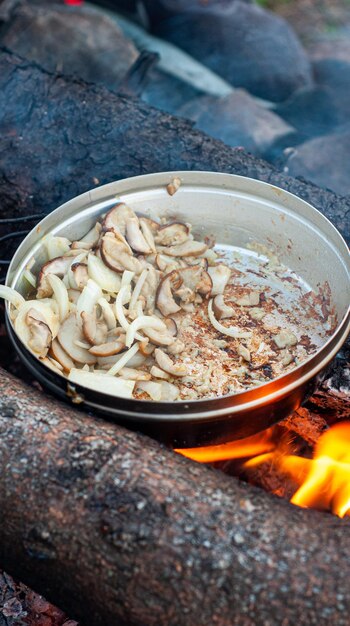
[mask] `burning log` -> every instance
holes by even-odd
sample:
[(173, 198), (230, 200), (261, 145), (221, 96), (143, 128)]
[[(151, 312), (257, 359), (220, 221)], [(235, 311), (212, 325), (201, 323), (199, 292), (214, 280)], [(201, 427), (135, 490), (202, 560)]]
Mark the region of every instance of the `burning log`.
[(127, 626), (235, 624), (291, 624), (308, 625), (313, 623), (347, 625), (350, 608), (348, 553), (350, 549), (350, 524), (326, 514), (299, 508), (242, 482), (177, 455), (145, 437), (78, 412), (27, 386), (2, 371), (0, 382), (0, 508), (2, 515), (0, 530), (0, 561), (5, 568), (42, 593), (84, 624), (94, 626), (118, 624)]

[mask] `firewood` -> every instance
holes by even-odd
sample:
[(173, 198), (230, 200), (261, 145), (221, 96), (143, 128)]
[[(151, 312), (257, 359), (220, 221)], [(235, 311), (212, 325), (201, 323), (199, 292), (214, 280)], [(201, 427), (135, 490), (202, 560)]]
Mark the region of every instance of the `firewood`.
[(350, 548), (350, 523), (333, 516), (297, 507), (215, 470), (188, 460), (144, 436), (73, 410), (1, 371), (0, 382), (0, 511), (0, 561), (5, 569), (28, 584), (86, 626), (182, 626), (235, 625), (251, 626), (263, 623), (308, 626), (312, 624), (346, 626), (350, 609), (350, 589), (348, 555)]

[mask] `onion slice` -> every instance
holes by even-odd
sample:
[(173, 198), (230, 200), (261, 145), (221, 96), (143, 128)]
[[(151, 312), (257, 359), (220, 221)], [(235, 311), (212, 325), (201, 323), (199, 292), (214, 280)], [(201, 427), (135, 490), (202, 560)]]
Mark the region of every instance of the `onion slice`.
[(139, 345), (137, 342), (135, 345), (131, 347), (128, 351), (124, 352), (123, 354), (113, 366), (108, 370), (107, 374), (110, 376), (115, 376), (130, 360), (138, 351), (139, 349)]
[(166, 325), (158, 318), (150, 316), (143, 315), (136, 318), (128, 327), (126, 334), (126, 339), (125, 343), (127, 347), (130, 347), (135, 339), (137, 331), (143, 328), (152, 328), (158, 330), (163, 333), (167, 331)]
[(15, 290), (7, 286), (4, 286), (0, 285), (0, 298), (2, 298), (8, 301), (12, 304), (18, 309), (25, 301), (25, 300), (21, 294)]
[(55, 298), (58, 306), (59, 316), (61, 322), (66, 318), (69, 312), (70, 307), (68, 293), (67, 289), (65, 285), (61, 279), (57, 276), (53, 274), (48, 274), (47, 278), (54, 293)]
[(208, 316), (211, 323), (217, 331), (218, 331), (222, 334), (229, 336), (233, 338), (250, 338), (252, 333), (250, 332), (246, 332), (242, 331), (237, 327), (232, 326), (227, 328), (220, 323), (215, 317), (213, 310), (213, 299), (211, 299), (208, 304)]
[(107, 267), (104, 263), (100, 258), (93, 254), (89, 254), (88, 259), (88, 269), (89, 277), (92, 279), (105, 291), (113, 293), (117, 293), (119, 291), (121, 284), (121, 279), (119, 275), (114, 271)]
[(77, 319), (80, 320), (80, 316), (83, 311), (92, 314), (95, 306), (98, 301), (102, 296), (102, 291), (100, 286), (96, 282), (91, 279), (89, 279), (80, 296), (77, 302), (76, 308), (77, 314)]
[(95, 391), (101, 392), (109, 395), (127, 398), (132, 398), (135, 384), (135, 380), (127, 380), (109, 375), (100, 373), (98, 374), (80, 370), (81, 369), (72, 368), (68, 376), (68, 380), (72, 383), (76, 383), (77, 384)]

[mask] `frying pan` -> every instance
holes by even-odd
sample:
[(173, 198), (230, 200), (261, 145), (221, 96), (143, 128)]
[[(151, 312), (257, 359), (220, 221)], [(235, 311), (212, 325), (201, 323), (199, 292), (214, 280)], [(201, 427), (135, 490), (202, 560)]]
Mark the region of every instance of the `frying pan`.
[[(48, 215), (29, 234), (19, 247), (9, 267), (6, 283), (26, 296), (28, 287), (21, 273), (34, 257), (34, 273), (46, 260), (42, 238), (49, 233), (77, 240), (91, 228), (99, 216), (115, 204), (116, 198), (129, 204), (136, 212), (156, 218), (163, 217), (191, 223), (195, 237), (201, 239), (210, 234), (225, 249), (238, 253), (249, 263), (254, 245), (269, 251), (291, 270), (305, 293), (311, 290), (320, 296), (317, 301), (322, 311), (317, 315), (318, 322), (311, 327), (309, 314), (295, 294), (285, 291), (286, 305), (299, 321), (299, 335), (306, 332), (313, 335), (318, 347), (311, 356), (288, 372), (257, 387), (224, 396), (187, 401), (158, 402), (114, 397), (75, 385), (76, 389), (67, 393), (67, 381), (45, 366), (28, 351), (16, 334), (8, 316), (6, 321), (9, 334), (21, 359), (39, 381), (55, 394), (69, 402), (82, 399), (81, 406), (132, 428), (142, 431), (176, 448), (219, 444), (252, 435), (278, 422), (300, 406), (324, 376), (326, 368), (346, 339), (350, 328), (350, 257), (348, 247), (335, 227), (317, 210), (301, 199), (272, 185), (244, 177), (218, 173), (181, 171), (151, 174), (122, 180), (97, 188), (71, 200)], [(166, 186), (175, 177), (181, 178), (181, 187), (172, 197), (167, 193)], [(323, 310), (327, 301), (328, 313)], [(330, 330), (331, 316), (334, 324)]]

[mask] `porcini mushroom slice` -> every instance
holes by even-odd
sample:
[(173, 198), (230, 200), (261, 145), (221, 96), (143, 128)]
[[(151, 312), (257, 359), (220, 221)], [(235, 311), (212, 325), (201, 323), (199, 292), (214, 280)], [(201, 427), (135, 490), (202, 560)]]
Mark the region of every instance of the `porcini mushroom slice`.
[(52, 296), (53, 290), (50, 284), (46, 279), (48, 274), (53, 274), (61, 278), (63, 277), (68, 270), (71, 264), (71, 258), (61, 256), (63, 257), (57, 257), (49, 261), (43, 265), (39, 273), (37, 283), (37, 298), (40, 299)]
[(136, 252), (144, 254), (149, 254), (153, 251), (145, 239), (140, 229), (139, 219), (135, 216), (136, 217), (131, 217), (126, 220), (126, 239), (132, 249)]
[(31, 337), (31, 333), (28, 326), (26, 318), (28, 312), (32, 309), (34, 309), (36, 313), (36, 317), (40, 320), (44, 321), (48, 326), (52, 334), (53, 339), (57, 335), (59, 328), (59, 318), (57, 312), (57, 305), (55, 301), (47, 300), (44, 301), (40, 300), (31, 300), (23, 302), (19, 309), (14, 324), (15, 331), (24, 344), (24, 345), (28, 347)]
[(240, 306), (251, 306), (255, 307), (259, 305), (260, 301), (260, 293), (256, 291), (250, 291), (250, 292), (235, 300), (236, 304)]
[(218, 320), (232, 317), (234, 315), (234, 311), (233, 307), (231, 307), (225, 304), (222, 294), (217, 294), (213, 300), (213, 311), (215, 316)]
[(152, 221), (144, 218), (139, 218), (140, 227), (143, 235), (152, 253), (156, 253), (156, 248), (154, 238), (154, 232), (157, 232), (159, 225), (155, 223), (154, 223), (156, 228), (152, 230), (150, 223)]
[(118, 272), (123, 272), (127, 270), (140, 274), (143, 269), (142, 263), (129, 252), (129, 250), (123, 242), (114, 237), (111, 237), (108, 233), (102, 238), (100, 251), (102, 258), (105, 264), (111, 269)]
[(26, 318), (26, 322), (28, 326), (30, 334), (30, 338), (28, 342), (29, 347), (37, 356), (42, 357), (46, 356), (52, 341), (52, 333), (43, 316), (33, 308), (28, 311)]
[(73, 263), (72, 267), (71, 265), (71, 270), (73, 274), (75, 283), (76, 283), (76, 287), (80, 290), (81, 290), (85, 287), (87, 283), (89, 278), (88, 267), (86, 263)]
[(75, 367), (74, 362), (62, 347), (56, 338), (51, 343), (50, 353), (59, 364), (63, 367), (64, 371), (69, 372), (71, 368)]
[(208, 273), (212, 280), (212, 297), (223, 293), (231, 275), (231, 271), (229, 267), (221, 263), (214, 266), (208, 267)]
[(287, 347), (296, 345), (298, 340), (294, 333), (288, 330), (281, 330), (273, 339), (276, 345), (279, 349), (282, 349)]
[(151, 374), (142, 370), (135, 369), (130, 367), (124, 367), (120, 370), (119, 374), (122, 378), (126, 380), (143, 381), (149, 381), (151, 378)]
[(185, 242), (181, 244), (174, 246), (165, 247), (161, 246), (158, 247), (158, 250), (170, 256), (177, 257), (185, 257), (192, 256), (197, 257), (204, 253), (207, 249), (207, 244), (190, 239)]
[(164, 332), (160, 332), (150, 327), (145, 327), (147, 328), (143, 328), (143, 332), (155, 346), (169, 346), (175, 342), (174, 337), (168, 331)]
[(159, 367), (166, 372), (167, 372), (173, 376), (180, 377), (187, 375), (187, 368), (184, 364), (180, 364), (174, 363), (168, 355), (160, 349), (158, 347), (154, 352), (155, 359)]
[(96, 246), (98, 242), (102, 228), (101, 224), (98, 221), (92, 228), (85, 236), (81, 238), (80, 242), (92, 244), (92, 247)]
[(121, 341), (116, 341), (112, 342), (109, 342), (97, 345), (95, 345), (89, 349), (90, 353), (97, 357), (102, 357), (111, 356), (117, 354), (122, 351), (125, 347), (125, 343)]
[(104, 344), (107, 339), (108, 330), (108, 326), (104, 319), (97, 320), (96, 315), (96, 309), (91, 313), (84, 311), (81, 313), (82, 325), (82, 332), (85, 338), (89, 343), (93, 345), (97, 345)]
[(53, 259), (64, 255), (70, 250), (71, 241), (65, 237), (55, 236), (50, 234), (43, 238), (43, 243), (47, 251), (49, 259)]
[(90, 354), (88, 350), (76, 345), (75, 341), (83, 342), (84, 336), (77, 323), (76, 317), (75, 313), (71, 313), (62, 323), (57, 337), (59, 342), (62, 347), (72, 359), (78, 363), (92, 365), (96, 362), (96, 357)]
[(190, 231), (189, 227), (185, 224), (180, 222), (173, 222), (173, 223), (161, 226), (155, 236), (154, 240), (157, 245), (166, 246), (176, 246), (183, 243), (187, 241), (189, 237)]
[(173, 337), (175, 337), (176, 336), (178, 332), (178, 328), (176, 323), (174, 319), (172, 318), (167, 318), (163, 320), (167, 328), (167, 332)]
[(163, 315), (166, 316), (174, 314), (180, 311), (181, 307), (177, 304), (173, 296), (172, 289), (172, 278), (171, 273), (163, 278), (160, 283), (157, 290), (155, 302), (156, 306)]
[(107, 213), (103, 221), (102, 226), (103, 230), (110, 230), (121, 233), (124, 237), (126, 233), (126, 223), (129, 218), (135, 218), (136, 216), (133, 210), (124, 203), (118, 203)]
[(146, 357), (151, 355), (154, 352), (155, 346), (150, 343), (148, 338), (140, 342), (139, 347), (139, 349), (142, 355), (146, 356)]
[(150, 373), (153, 377), (165, 380), (167, 380), (170, 378), (170, 374), (167, 372), (156, 366), (152, 366), (150, 372)]

